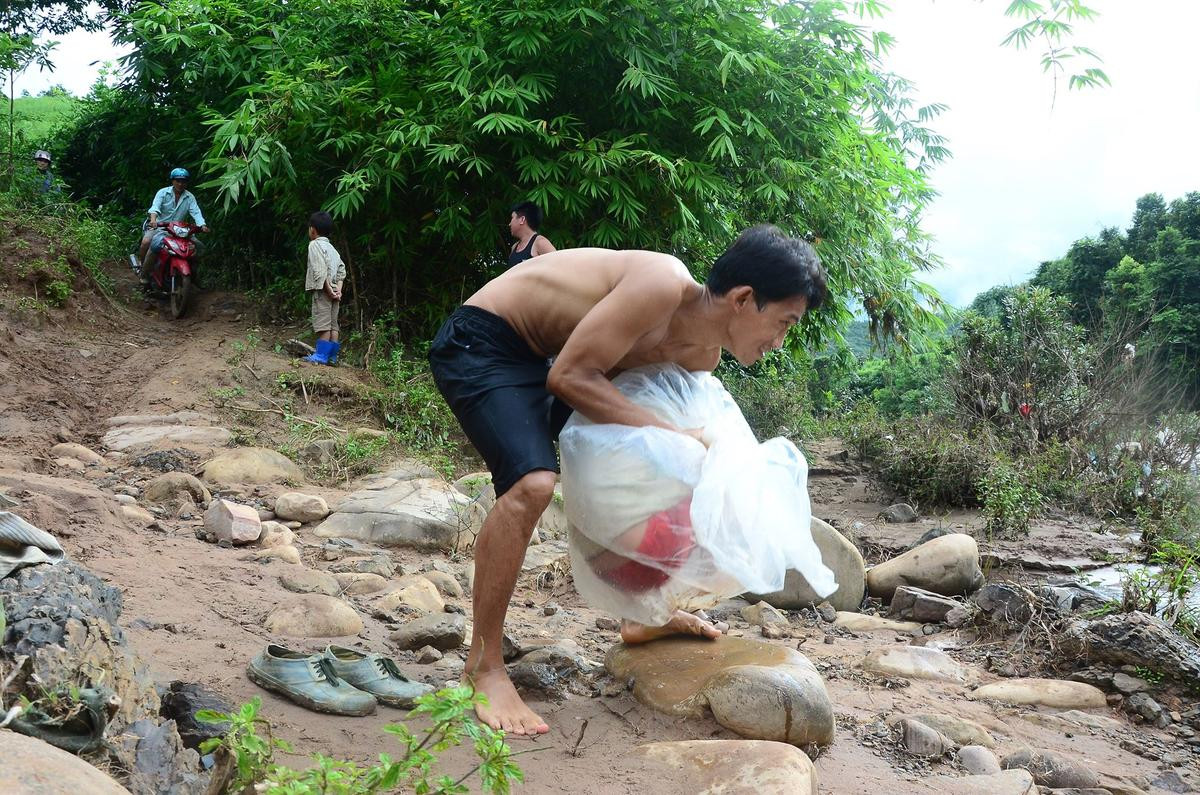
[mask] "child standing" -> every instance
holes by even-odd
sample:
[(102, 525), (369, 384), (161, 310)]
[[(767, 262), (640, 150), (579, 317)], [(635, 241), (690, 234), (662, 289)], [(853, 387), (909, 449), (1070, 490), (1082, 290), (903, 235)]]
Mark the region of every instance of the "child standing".
[(340, 256), (327, 238), (332, 229), (332, 218), (328, 212), (318, 211), (311, 214), (308, 232), (310, 240), (308, 249), (307, 272), (305, 288), (312, 296), (312, 317), (313, 329), (317, 336), (316, 351), (304, 360), (323, 364), (336, 365), (340, 344), (338, 340), (338, 316), (340, 304), (342, 283), (346, 276), (345, 267)]

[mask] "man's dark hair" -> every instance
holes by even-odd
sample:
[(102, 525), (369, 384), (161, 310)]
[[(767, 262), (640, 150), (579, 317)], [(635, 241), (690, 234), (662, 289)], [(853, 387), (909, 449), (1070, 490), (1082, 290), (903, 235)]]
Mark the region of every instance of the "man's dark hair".
[(332, 232), (333, 226), (333, 220), (330, 214), (325, 211), (316, 211), (310, 216), (309, 225), (317, 231), (318, 235), (327, 237)]
[(526, 201), (515, 204), (509, 209), (519, 217), (524, 217), (527, 223), (535, 232), (539, 230), (542, 222), (542, 212), (539, 206), (535, 202)]
[(807, 302), (806, 311), (815, 311), (827, 297), (826, 273), (814, 248), (804, 240), (788, 236), (772, 225), (758, 225), (745, 230), (714, 263), (706, 283), (711, 293), (719, 296), (738, 286), (749, 286), (753, 289), (756, 303), (760, 311), (769, 302), (804, 296)]

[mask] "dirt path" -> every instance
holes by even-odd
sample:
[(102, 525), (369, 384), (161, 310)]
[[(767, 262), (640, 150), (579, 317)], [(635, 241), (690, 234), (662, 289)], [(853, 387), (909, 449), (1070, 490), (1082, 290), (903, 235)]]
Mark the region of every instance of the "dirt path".
[[(124, 623), (134, 646), (160, 681), (182, 679), (206, 684), (237, 704), (259, 695), (279, 734), (303, 752), (366, 760), (392, 748), (381, 728), (403, 714), (386, 708), (368, 718), (337, 718), (310, 713), (257, 688), (243, 675), (247, 661), (274, 637), (261, 626), (264, 614), (287, 595), (277, 580), (289, 564), (247, 561), (242, 550), (222, 549), (195, 539), (199, 518), (161, 518), (150, 528), (132, 527), (108, 506), (118, 488), (156, 473), (126, 465), (76, 472), (55, 465), (46, 451), (65, 437), (98, 448), (107, 417), (192, 410), (225, 421), (214, 393), (252, 379), (267, 389), (275, 373), (294, 367), (283, 357), (264, 352), (254, 362), (237, 354), (253, 331), (248, 308), (230, 295), (204, 293), (190, 318), (173, 323), (154, 311), (92, 299), (35, 327), (19, 316), (0, 317), (0, 383), (6, 384), (0, 415), (0, 478), (27, 482), (26, 492), (54, 494), (37, 518), (62, 537), (69, 552), (125, 593)], [(954, 772), (952, 763), (933, 765), (897, 755), (894, 744), (871, 741), (873, 727), (897, 713), (939, 710), (978, 721), (993, 731), (1004, 752), (1028, 746), (1059, 751), (1119, 773), (1153, 775), (1154, 764), (1119, 747), (1122, 734), (1093, 731), (1066, 732), (1033, 722), (1025, 712), (964, 700), (962, 686), (866, 676), (855, 665), (868, 650), (900, 640), (889, 633), (849, 637), (827, 636), (820, 627), (797, 628), (797, 637), (776, 642), (798, 647), (823, 669), (837, 715), (838, 738), (816, 761), (823, 794), (936, 792), (924, 778)], [(537, 751), (519, 757), (528, 782), (519, 791), (534, 793), (676, 793), (673, 784), (647, 772), (628, 752), (643, 742), (737, 737), (711, 720), (677, 720), (647, 709), (625, 691), (610, 695), (532, 701), (553, 728), (541, 740), (513, 740), (516, 751)], [(524, 578), (511, 604), (510, 629), (521, 641), (572, 638), (598, 663), (616, 639), (615, 633), (595, 628), (599, 614), (584, 605), (565, 579), (550, 583)], [(856, 470), (834, 466), (814, 474), (813, 494), (820, 513), (846, 523), (862, 522), (868, 535), (881, 506)], [(456, 677), (453, 663), (419, 666), (408, 652), (395, 656), (408, 674), (439, 685)], [(366, 627), (357, 643), (386, 652), (387, 625), (363, 610)], [(431, 556), (408, 551), (390, 554), (406, 570), (418, 572)], [(299, 544), (308, 565), (318, 566), (320, 540), (299, 532)], [(471, 755), (462, 749), (448, 753), (450, 773), (468, 771)], [(346, 493), (335, 485), (313, 484), (305, 490), (334, 500)], [(283, 487), (241, 488), (242, 497), (271, 497)], [(734, 620), (732, 633), (756, 636), (755, 628)], [(879, 530), (879, 548), (904, 542)], [(929, 526), (913, 525), (902, 531), (914, 536)], [(542, 609), (552, 601), (560, 607), (551, 617)], [(972, 519), (964, 515), (949, 521), (966, 527)], [(125, 290), (131, 280), (115, 269)], [(466, 599), (447, 600), (468, 608)]]

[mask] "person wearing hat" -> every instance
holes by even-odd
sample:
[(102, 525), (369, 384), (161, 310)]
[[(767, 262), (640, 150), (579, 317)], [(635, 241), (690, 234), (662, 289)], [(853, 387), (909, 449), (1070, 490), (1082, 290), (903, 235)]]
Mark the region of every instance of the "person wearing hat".
[(154, 255), (159, 251), (166, 236), (166, 231), (155, 226), (158, 221), (183, 221), (190, 217), (192, 223), (200, 227), (200, 231), (207, 233), (209, 231), (197, 201), (187, 187), (190, 175), (185, 168), (175, 168), (170, 173), (171, 185), (158, 190), (148, 211), (149, 221), (140, 246), (139, 255), (142, 263), (141, 272), (141, 282), (146, 285), (149, 281)]
[(52, 161), (50, 153), (45, 150), (37, 150), (33, 157), (36, 168), (35, 178), (40, 193), (47, 193), (54, 189), (54, 179), (51, 167)]

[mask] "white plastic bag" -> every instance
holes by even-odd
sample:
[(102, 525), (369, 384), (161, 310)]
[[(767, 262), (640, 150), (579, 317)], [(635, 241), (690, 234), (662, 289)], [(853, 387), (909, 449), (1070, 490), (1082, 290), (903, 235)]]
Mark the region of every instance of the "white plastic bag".
[(676, 610), (696, 609), (744, 592), (767, 593), (782, 589), (787, 569), (797, 569), (820, 596), (831, 594), (838, 587), (810, 535), (811, 512), (806, 484), (808, 463), (790, 440), (778, 438), (759, 444), (730, 395), (711, 373), (689, 373), (677, 365), (663, 364), (626, 371), (612, 383), (633, 402), (654, 412), (661, 419), (681, 429), (703, 428), (709, 448), (687, 435), (658, 428), (593, 423), (575, 412), (560, 435), (563, 495), (570, 531), (572, 572), (578, 592), (597, 608), (652, 626), (664, 625)]

